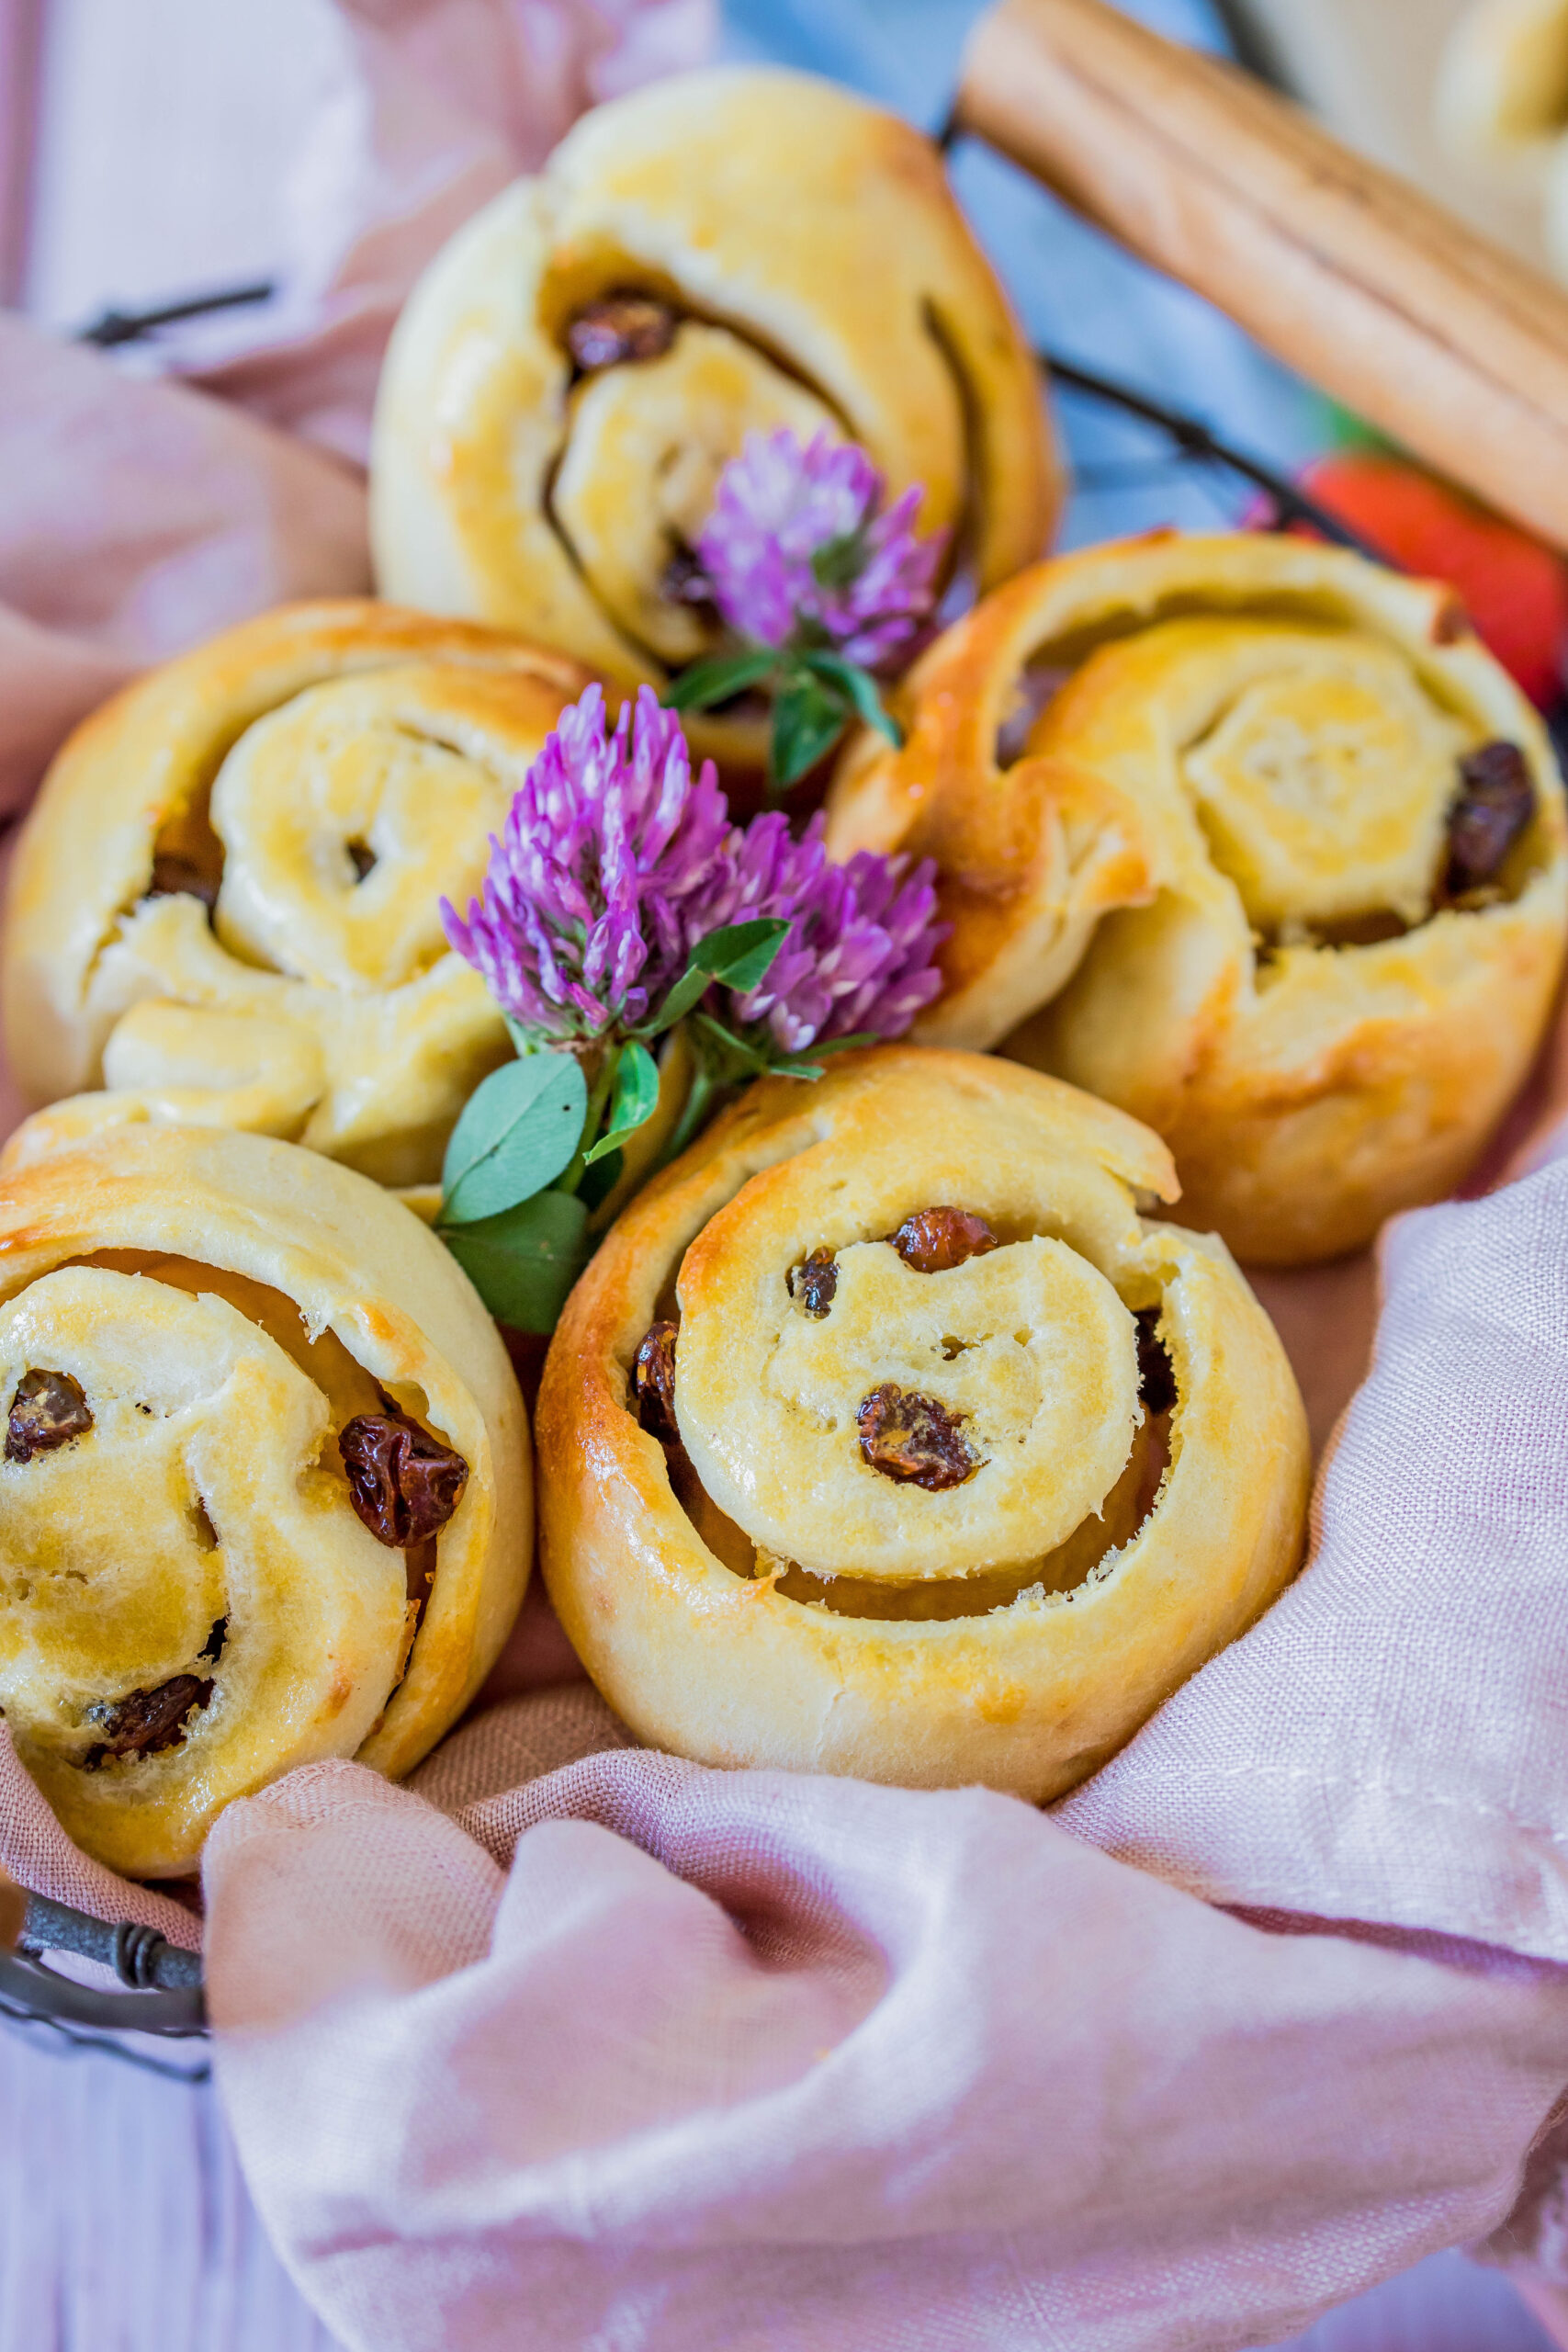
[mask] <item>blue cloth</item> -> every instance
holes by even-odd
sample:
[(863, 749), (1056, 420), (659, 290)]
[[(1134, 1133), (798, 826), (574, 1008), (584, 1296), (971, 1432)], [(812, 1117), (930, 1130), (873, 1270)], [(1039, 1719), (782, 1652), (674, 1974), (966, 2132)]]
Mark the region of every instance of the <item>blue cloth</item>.
[[(1240, 447), (1290, 471), (1324, 441), (1318, 401), (1203, 300), (1137, 262), (1012, 165), (972, 141), (954, 150), (953, 178), (960, 199), (1037, 344), (1198, 415)], [(982, 0), (726, 0), (725, 53), (739, 59), (768, 59), (822, 73), (859, 89), (933, 131), (946, 116), (957, 81), (961, 51)], [(1055, 403), (1077, 483), (1060, 539), (1067, 547), (1167, 523), (1201, 529), (1240, 519), (1251, 495), (1229, 475), (1173, 463), (1161, 435), (1066, 390)], [(1135, 0), (1128, 11), (1165, 34), (1215, 49), (1225, 47), (1219, 18), (1207, 0)]]

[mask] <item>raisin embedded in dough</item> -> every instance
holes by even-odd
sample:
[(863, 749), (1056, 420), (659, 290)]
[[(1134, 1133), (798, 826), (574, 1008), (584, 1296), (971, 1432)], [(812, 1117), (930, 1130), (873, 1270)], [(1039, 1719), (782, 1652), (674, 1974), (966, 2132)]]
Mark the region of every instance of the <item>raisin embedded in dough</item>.
[(90, 1749), (84, 1760), (85, 1770), (95, 1770), (108, 1758), (138, 1757), (159, 1752), (181, 1742), (186, 1721), (192, 1712), (210, 1702), (214, 1681), (186, 1673), (152, 1689), (133, 1690), (119, 1702), (94, 1706), (86, 1710), (86, 1720), (103, 1731), (105, 1736)]
[(857, 1409), (857, 1426), (863, 1457), (871, 1467), (892, 1478), (915, 1484), (929, 1491), (942, 1491), (964, 1483), (981, 1464), (961, 1434), (961, 1416), (953, 1416), (940, 1401), (886, 1383), (871, 1392)]
[(1513, 846), (1529, 825), (1534, 808), (1534, 787), (1520, 747), (1504, 740), (1487, 742), (1460, 761), (1461, 787), (1450, 809), (1448, 820), (1449, 863), (1446, 880), (1449, 895), (1457, 897), (1494, 880)]
[(573, 316), (567, 329), (567, 346), (577, 367), (588, 373), (614, 365), (658, 358), (671, 346), (678, 321), (671, 306), (637, 290), (614, 291), (582, 307)]
[(837, 1292), (838, 1272), (835, 1257), (831, 1251), (818, 1250), (790, 1270), (787, 1279), (790, 1295), (808, 1315), (819, 1318), (828, 1315)]
[(355, 1510), (378, 1540), (392, 1548), (405, 1548), (434, 1535), (456, 1512), (469, 1470), (464, 1458), (389, 1405), (383, 1413), (358, 1415), (345, 1425), (338, 1440)]
[(62, 1446), (88, 1432), (95, 1424), (81, 1385), (69, 1374), (31, 1368), (22, 1375), (11, 1402), (4, 1457), (9, 1462), (25, 1463), (38, 1453)]
[(679, 1435), (674, 1405), (675, 1348), (680, 1326), (671, 1319), (653, 1323), (640, 1344), (633, 1366), (633, 1392), (640, 1426), (649, 1433), (673, 1440)]
[(155, 854), (146, 898), (184, 895), (195, 898), (211, 912), (216, 906), (220, 886), (220, 877), (192, 862), (176, 854), (161, 852)]
[(933, 1206), (911, 1215), (890, 1238), (901, 1260), (915, 1272), (929, 1274), (951, 1270), (976, 1257), (989, 1253), (998, 1246), (998, 1238), (982, 1216), (953, 1206)]

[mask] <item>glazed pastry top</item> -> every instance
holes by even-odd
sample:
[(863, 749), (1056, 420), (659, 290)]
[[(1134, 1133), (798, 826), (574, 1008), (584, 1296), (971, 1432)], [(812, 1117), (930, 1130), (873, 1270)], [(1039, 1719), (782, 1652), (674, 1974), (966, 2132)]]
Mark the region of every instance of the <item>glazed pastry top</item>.
[(1296, 1567), (1308, 1462), (1302, 1406), (1278, 1340), (1222, 1245), (1148, 1215), (1176, 1186), (1158, 1137), (1088, 1095), (996, 1057), (887, 1046), (835, 1057), (816, 1085), (763, 1080), (624, 1210), (572, 1295), (552, 1345), (539, 1402), (542, 1564), (562, 1621), (601, 1689), (642, 1737), (710, 1761), (846, 1771), (923, 1787), (981, 1781), (1041, 1800), (1090, 1770), (1186, 1673), (1249, 1620)]
[(367, 1180), (294, 1146), (221, 1129), (147, 1125), (100, 1135), (0, 1181), (0, 1411), (7, 1417), (0, 1480), (0, 1700), (23, 1759), (79, 1844), (132, 1875), (175, 1875), (191, 1868), (215, 1811), (293, 1764), (333, 1754), (407, 1771), (454, 1718), (488, 1670), (522, 1596), (532, 1545), (527, 1421), (498, 1334), (449, 1254), (407, 1209)]
[(440, 899), (464, 906), (483, 879), (491, 836), (581, 675), (571, 664), (475, 628), (356, 601), (288, 608), (246, 624), (140, 680), (77, 730), (54, 764), (24, 830), (11, 885), (3, 967), (7, 1046), (15, 1073), (34, 1098), (60, 1104), (14, 1143), (10, 1159), (56, 1146), (110, 1120), (220, 1123), (297, 1139), (390, 1183), (422, 1183), (437, 1175), (445, 1137), (468, 1093), (508, 1051), (503, 1023), (477, 974), (446, 946)]
[[(987, 1168), (910, 1169), (908, 1152), (858, 1157), (851, 1173), (833, 1159), (810, 1155), (758, 1177), (709, 1223), (685, 1254), (678, 1287), (681, 1318), (675, 1402), (682, 1439), (705, 1491), (761, 1549), (814, 1570), (904, 1581), (1027, 1561), (1053, 1551), (1102, 1502), (1127, 1462), (1140, 1415), (1134, 1319), (1104, 1272), (1055, 1233), (1040, 1233), (1032, 1170), (1000, 1156)], [(945, 1182), (988, 1239), (978, 1253), (929, 1273), (910, 1264), (894, 1237)], [(869, 1400), (888, 1384), (917, 1405), (906, 1441), (915, 1464), (890, 1476), (861, 1442)], [(1072, 1170), (1066, 1188), (1113, 1214), (1118, 1188), (1101, 1170)], [(828, 1260), (835, 1271), (830, 1296), (803, 1285), (797, 1269)], [(1053, 1199), (1050, 1222), (1071, 1221), (1076, 1202)]]
[(858, 441), (887, 480), (889, 497), (921, 484), (919, 531), (954, 534), (954, 557), (989, 585), (1040, 553), (1057, 491), (1035, 363), (998, 286), (951, 197), (940, 154), (908, 126), (841, 88), (793, 72), (722, 67), (665, 80), (592, 110), (571, 130), (537, 178), (518, 183), (464, 227), (414, 290), (392, 341), (378, 398), (372, 466), (372, 524), (378, 580), (386, 592), (440, 610), (474, 613), (562, 647), (614, 678), (655, 677), (717, 643), (716, 616), (686, 594), (681, 566), (710, 509), (717, 474), (754, 431)]

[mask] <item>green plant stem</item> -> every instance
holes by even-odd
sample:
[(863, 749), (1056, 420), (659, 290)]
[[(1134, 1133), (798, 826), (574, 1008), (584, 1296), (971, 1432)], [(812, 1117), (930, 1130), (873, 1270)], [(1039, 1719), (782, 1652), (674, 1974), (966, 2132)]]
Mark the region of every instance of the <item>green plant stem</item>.
[(586, 1169), (586, 1153), (597, 1138), (604, 1114), (613, 1088), (621, 1051), (619, 1044), (607, 1045), (598, 1040), (599, 1065), (590, 1082), (588, 1102), (578, 1150), (551, 1189), (575, 1195)]
[(716, 1105), (716, 1099), (724, 1089), (724, 1082), (701, 1057), (697, 1055), (690, 1089), (680, 1116), (650, 1175), (678, 1158), (705, 1125)]

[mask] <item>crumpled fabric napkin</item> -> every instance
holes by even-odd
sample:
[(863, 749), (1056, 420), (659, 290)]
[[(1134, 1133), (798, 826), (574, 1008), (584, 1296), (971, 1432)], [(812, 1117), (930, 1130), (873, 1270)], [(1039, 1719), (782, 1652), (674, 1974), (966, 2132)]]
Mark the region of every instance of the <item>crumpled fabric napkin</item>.
[[(394, 2352), (529, 2345), (690, 2352), (728, 2346), (1224, 2347), (1264, 2342), (1439, 2246), (1465, 2239), (1568, 2281), (1568, 2131), (1554, 2117), (1568, 2080), (1568, 1987), (1561, 1875), (1562, 1657), (1568, 1646), (1564, 1457), (1568, 1158), (1493, 1195), (1404, 1218), (1387, 1237), (1379, 1354), (1320, 1479), (1313, 1562), (1259, 1624), (1204, 1669), (1100, 1776), (1047, 1815), (984, 1792), (924, 1794), (777, 1773), (717, 1773), (642, 1752), (581, 1682), (503, 1700), (456, 1733), (402, 1791), (348, 1763), (312, 1767), (224, 1815), (207, 1853), (208, 1968), (220, 2087), (257, 2206), (301, 2287), (346, 2345)], [(0, 1749), (0, 1860), (70, 1899), (166, 1920), (178, 1906), (73, 1861), (7, 1748)]]
[(1562, 1894), (1562, 1657), (1568, 1650), (1568, 1161), (1483, 1200), (1412, 1216), (1390, 1235), (1378, 1358), (1321, 1480), (1313, 1564), (1261, 1623), (1190, 1682), (1127, 1750), (1051, 1817), (976, 1791), (936, 1796), (609, 1753), (507, 1788), (508, 1750), (543, 1702), (517, 1699), (447, 1743), (427, 1803), (347, 1765), (318, 1768), (227, 1814), (205, 1870), (219, 2075), (257, 2205), (328, 2323), (355, 2346), (502, 2346), (524, 2311), (540, 2352), (593, 2342), (674, 2347), (844, 2344), (1227, 2347), (1266, 2340), (1440, 2245), (1494, 2234), (1494, 2252), (1565, 2277), (1559, 2138), (1542, 2138), (1525, 2198), (1520, 2171), (1568, 2081), (1568, 1952)]
[(1224, 2347), (1271, 2338), (1421, 2253), (1490, 2228), (1512, 2203), (1521, 2156), (1568, 2074), (1568, 1975), (1459, 1947), (1445, 1964), (1333, 1937), (1264, 1934), (1106, 1857), (1015, 1800), (976, 1791), (923, 1794), (622, 1754), (596, 1757), (451, 1818), (348, 1763), (310, 1768), (225, 1815), (208, 1849), (209, 1964), (220, 2083), (255, 2202), (304, 2290), (346, 2345), (385, 2352), (625, 2346), (648, 2352), (807, 2352), (807, 2347)]
[(165, 358), (199, 383), (269, 422), (364, 464), (379, 362), (398, 311), (420, 271), (460, 224), (520, 174), (536, 169), (577, 116), (591, 105), (705, 59), (716, 35), (717, 0), (334, 0), (343, 35), (338, 79), (302, 136), (286, 188), (292, 249), (285, 257), (276, 314), (261, 322), (237, 313), (163, 339)]
[(362, 479), (377, 375), (390, 325), (417, 274), (464, 218), (521, 172), (536, 167), (587, 104), (705, 58), (716, 33), (716, 0), (340, 0), (342, 69), (315, 118), (303, 125), (290, 187), (294, 242), (276, 308), (196, 322), (141, 352), (190, 383), (127, 375), (103, 356), (0, 315), (0, 821), (25, 804), (65, 731), (134, 673), (266, 606), (303, 594), (367, 592), (371, 582)]
[(363, 485), (344, 467), (229, 407), (180, 386), (125, 378), (98, 352), (46, 335), (13, 314), (0, 313), (0, 815), (1, 820), (26, 804), (64, 733), (134, 673), (266, 606), (304, 594), (367, 593), (370, 583)]

